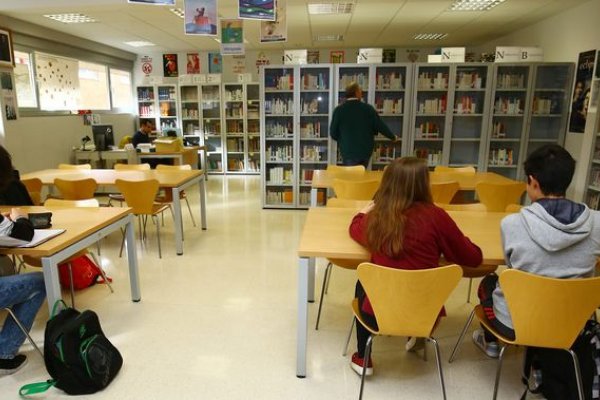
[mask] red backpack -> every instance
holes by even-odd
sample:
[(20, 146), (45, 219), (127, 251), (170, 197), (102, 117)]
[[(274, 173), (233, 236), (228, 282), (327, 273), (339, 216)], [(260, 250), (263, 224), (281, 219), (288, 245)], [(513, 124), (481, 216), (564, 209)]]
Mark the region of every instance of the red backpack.
[(62, 288), (70, 288), (70, 277), (68, 268), (68, 264), (71, 264), (73, 278), (74, 290), (80, 290), (89, 287), (96, 283), (101, 275), (99, 268), (86, 254), (66, 263), (59, 264), (59, 278)]

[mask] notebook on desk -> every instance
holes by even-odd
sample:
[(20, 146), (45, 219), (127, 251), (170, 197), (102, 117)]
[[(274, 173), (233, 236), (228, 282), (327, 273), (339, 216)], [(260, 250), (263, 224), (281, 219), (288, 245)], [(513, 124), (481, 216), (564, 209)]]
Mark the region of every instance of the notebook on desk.
[(65, 229), (34, 229), (34, 237), (30, 242), (10, 237), (6, 237), (0, 238), (0, 247), (10, 247), (29, 248), (34, 247), (47, 241), (65, 232)]

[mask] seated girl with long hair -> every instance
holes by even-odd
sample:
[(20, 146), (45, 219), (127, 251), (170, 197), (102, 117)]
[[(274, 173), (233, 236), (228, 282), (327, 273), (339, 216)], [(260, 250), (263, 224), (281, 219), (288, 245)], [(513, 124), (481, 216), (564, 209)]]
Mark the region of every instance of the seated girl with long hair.
[[(415, 157), (405, 157), (393, 161), (386, 169), (383, 175), (381, 184), (372, 202), (354, 217), (349, 228), (351, 237), (370, 251), (372, 263), (388, 267), (411, 270), (437, 268), (441, 256), (449, 262), (471, 267), (479, 266), (482, 261), (482, 251), (466, 237), (447, 213), (442, 209), (433, 204), (430, 188), (429, 173), (426, 161)], [(358, 322), (357, 327), (357, 352), (352, 355), (351, 366), (360, 376), (364, 363), (364, 350), (370, 333)], [(359, 301), (361, 315), (368, 324), (377, 330), (377, 321), (370, 303), (360, 283), (357, 282), (355, 294)], [(414, 350), (424, 345), (423, 339), (411, 338), (407, 345), (407, 350)], [(371, 375), (373, 371), (371, 358), (369, 359), (366, 374)]]

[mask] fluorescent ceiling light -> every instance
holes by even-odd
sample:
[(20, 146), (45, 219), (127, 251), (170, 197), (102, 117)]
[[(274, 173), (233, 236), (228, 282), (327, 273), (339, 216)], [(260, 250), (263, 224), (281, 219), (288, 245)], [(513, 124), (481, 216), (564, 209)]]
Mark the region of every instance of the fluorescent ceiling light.
[(314, 41), (343, 41), (344, 38), (343, 35), (335, 34), (332, 34), (328, 35), (319, 35), (314, 38)]
[(420, 40), (440, 40), (448, 36), (448, 34), (446, 33), (420, 33), (413, 36), (413, 39)]
[(155, 44), (147, 41), (131, 41), (127, 42), (123, 42), (126, 44), (133, 47), (146, 47), (155, 46)]
[(455, 0), (449, 9), (452, 11), (487, 11), (502, 3), (507, 0)]
[(340, 2), (318, 3), (314, 3), (308, 4), (308, 13), (312, 15), (325, 14), (349, 14), (353, 12), (355, 3), (353, 2)]
[(221, 40), (218, 38), (213, 38), (213, 41), (214, 39), (217, 43), (221, 43)]
[(180, 8), (170, 8), (169, 10), (175, 15), (183, 19), (185, 14), (184, 10), (183, 10)]
[(76, 13), (67, 13), (63, 14), (52, 14), (44, 15), (44, 17), (63, 23), (69, 24), (82, 23), (89, 23), (98, 22), (93, 18), (82, 14)]

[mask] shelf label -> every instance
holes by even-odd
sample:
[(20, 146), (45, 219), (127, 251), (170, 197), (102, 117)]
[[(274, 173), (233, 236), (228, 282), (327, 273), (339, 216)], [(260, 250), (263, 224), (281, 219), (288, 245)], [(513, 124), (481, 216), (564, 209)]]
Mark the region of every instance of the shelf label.
[(284, 50), (284, 65), (296, 65), (307, 64), (307, 50), (306, 49), (302, 50)]
[(359, 49), (359, 52), (357, 56), (357, 64), (362, 64), (383, 63), (383, 48), (365, 48), (363, 49)]
[(495, 63), (507, 63), (526, 62), (543, 61), (543, 49), (538, 47), (496, 47), (495, 58)]
[(455, 63), (465, 63), (465, 55), (466, 51), (465, 47), (442, 47), (441, 50), (441, 56), (442, 62)]
[(521, 61), (526, 62), (543, 61), (543, 49), (538, 47), (522, 47), (520, 50), (521, 57)]
[(183, 85), (187, 84), (192, 84), (193, 82), (193, 78), (192, 80), (193, 75), (180, 75), (178, 81), (180, 82), (178, 83)]
[(249, 73), (239, 73), (241, 74), (237, 74), (237, 82), (240, 83), (251, 83), (252, 81), (252, 75)]
[(206, 74), (206, 83), (220, 83), (221, 81), (221, 74)]
[(195, 84), (201, 84), (206, 83), (206, 74), (195, 74), (197, 75), (192, 75), (192, 82)]

